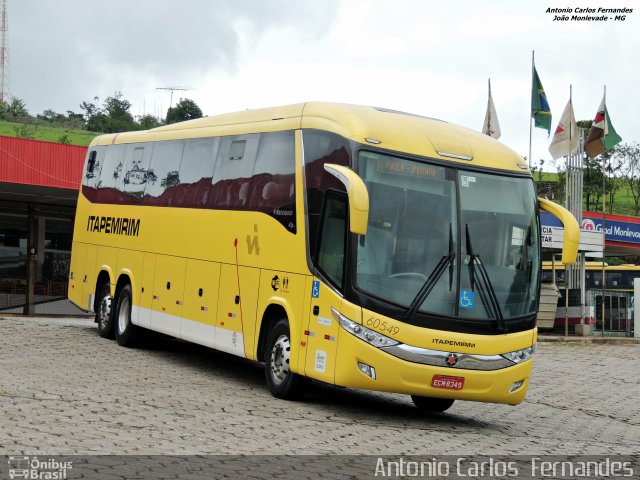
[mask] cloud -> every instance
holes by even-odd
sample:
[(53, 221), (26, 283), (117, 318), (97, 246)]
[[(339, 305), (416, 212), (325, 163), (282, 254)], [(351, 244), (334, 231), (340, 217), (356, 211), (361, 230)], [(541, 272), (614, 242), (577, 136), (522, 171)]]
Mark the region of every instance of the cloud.
[[(502, 129), (502, 141), (524, 155), (528, 154), (532, 49), (536, 51), (536, 64), (551, 105), (555, 123), (565, 105), (572, 85), (575, 112), (578, 119), (592, 119), (607, 84), (607, 101), (612, 120), (625, 142), (639, 138), (640, 128), (635, 120), (640, 95), (632, 80), (638, 77), (639, 10), (623, 21), (597, 22), (557, 22), (546, 8), (563, 5), (561, 0), (551, 0), (549, 5), (508, 0), (440, 2), (417, 0), (193, 0), (92, 0), (9, 0), (12, 93), (25, 101), (32, 114), (48, 108), (64, 112), (97, 95), (101, 100), (119, 90), (133, 104), (132, 114), (166, 113), (170, 95), (155, 88), (185, 85), (195, 88), (187, 92), (174, 92), (173, 102), (182, 96), (193, 99), (209, 115), (231, 111), (312, 100), (338, 101), (383, 106), (435, 117), (475, 129), (481, 128), (487, 101), (487, 78), (491, 78), (493, 95)], [(546, 132), (533, 129), (533, 158), (548, 157)], [(581, 6), (601, 7), (601, 0), (582, 0)]]
[(193, 0), (178, 2), (171, 0), (113, 0), (98, 3), (81, 0), (59, 0), (52, 2), (37, 0), (10, 1), (9, 16), (10, 30), (12, 93), (20, 98), (27, 98), (30, 110), (39, 111), (45, 108), (70, 109), (85, 99), (98, 95), (104, 97), (120, 89), (127, 98), (129, 88), (188, 84), (208, 72), (236, 72), (239, 64), (241, 37), (258, 43), (265, 31), (292, 26), (301, 30), (303, 36), (321, 35), (329, 26), (337, 4), (335, 0), (304, 2), (293, 0), (252, 1), (248, 0)]

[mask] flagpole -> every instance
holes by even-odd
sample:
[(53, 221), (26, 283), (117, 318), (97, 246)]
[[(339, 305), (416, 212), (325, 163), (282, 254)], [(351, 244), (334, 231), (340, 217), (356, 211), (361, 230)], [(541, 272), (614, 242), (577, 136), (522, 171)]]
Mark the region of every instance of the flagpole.
[[(602, 203), (603, 207), (602, 228), (602, 239), (603, 243), (602, 258), (602, 308), (601, 316), (602, 322), (602, 337), (605, 336), (605, 294), (606, 287), (605, 270), (605, 256), (606, 234), (606, 176), (605, 178), (606, 170), (605, 165), (606, 157), (602, 157), (603, 190)], [(606, 84), (604, 87), (603, 101), (604, 105), (604, 133), (606, 136), (607, 130), (606, 105)]]
[[(566, 168), (565, 175), (565, 206), (567, 210), (572, 211), (572, 193), (570, 178), (570, 166), (571, 144), (571, 122), (569, 119), (569, 138), (568, 151), (565, 164)], [(570, 96), (569, 105), (571, 106), (572, 87), (570, 84)], [(562, 124), (563, 118), (562, 116), (559, 123), (559, 128)]]
[(488, 120), (487, 124), (488, 128), (487, 128), (489, 136), (492, 136), (491, 132), (492, 128), (491, 129), (492, 124), (491, 111), (490, 107), (491, 95), (491, 91), (490, 78), (488, 78), (488, 97), (487, 112)]
[[(573, 195), (574, 191), (572, 183), (571, 154), (571, 135), (572, 125), (571, 118), (569, 118), (569, 140), (565, 166), (566, 166), (565, 179), (565, 204), (567, 209), (572, 213), (574, 213), (574, 200)], [(568, 337), (568, 318), (569, 296), (570, 287), (572, 287), (573, 279), (573, 268), (569, 265), (565, 265), (565, 337)], [(569, 105), (572, 109), (572, 86), (570, 83), (570, 96)], [(561, 117), (559, 126), (562, 122), (562, 118)]]
[[(531, 171), (531, 164), (532, 146), (532, 142), (533, 114), (532, 116), (533, 108), (533, 94), (531, 97), (530, 111), (529, 115), (530, 119), (530, 124), (529, 147), (529, 156), (528, 158), (529, 168)], [(534, 71), (535, 67), (534, 60), (535, 51), (532, 49), (532, 71), (531, 75), (532, 83), (532, 87), (533, 89), (534, 75)]]

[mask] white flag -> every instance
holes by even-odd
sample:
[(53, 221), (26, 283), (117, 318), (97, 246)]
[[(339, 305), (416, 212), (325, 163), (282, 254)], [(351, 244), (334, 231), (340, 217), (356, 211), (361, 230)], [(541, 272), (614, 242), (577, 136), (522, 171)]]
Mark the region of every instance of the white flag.
[(490, 84), (489, 86), (489, 94), (488, 101), (487, 110), (482, 131), (482, 133), (487, 135), (493, 138), (497, 139), (501, 136), (501, 132), (499, 123), (495, 107), (493, 101), (491, 93)]
[(579, 146), (579, 135), (572, 106), (571, 100), (569, 100), (556, 129), (551, 143), (549, 149), (553, 159), (569, 155), (577, 150)]

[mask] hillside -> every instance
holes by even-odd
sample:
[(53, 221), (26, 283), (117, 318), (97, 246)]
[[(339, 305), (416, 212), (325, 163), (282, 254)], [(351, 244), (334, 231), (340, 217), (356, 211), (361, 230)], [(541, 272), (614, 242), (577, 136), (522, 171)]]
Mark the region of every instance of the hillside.
[(53, 142), (64, 143), (60, 140), (66, 137), (66, 143), (82, 146), (88, 146), (94, 137), (98, 135), (97, 133), (84, 130), (79, 130), (56, 127), (40, 124), (29, 124), (0, 121), (0, 135), (14, 137), (21, 137)]
[[(614, 181), (617, 186), (613, 200), (613, 205), (611, 205), (611, 197), (607, 194), (606, 205), (607, 213), (631, 216), (638, 216), (634, 204), (633, 198), (626, 183), (620, 178), (614, 178)], [(553, 200), (563, 205), (563, 197), (564, 185), (559, 184), (559, 175), (554, 172), (535, 172), (534, 177), (539, 195), (544, 195), (550, 191), (558, 192), (554, 196)], [(601, 203), (601, 195), (596, 199), (592, 198), (592, 203), (588, 210), (585, 201), (583, 207), (584, 210), (600, 212), (602, 210)]]

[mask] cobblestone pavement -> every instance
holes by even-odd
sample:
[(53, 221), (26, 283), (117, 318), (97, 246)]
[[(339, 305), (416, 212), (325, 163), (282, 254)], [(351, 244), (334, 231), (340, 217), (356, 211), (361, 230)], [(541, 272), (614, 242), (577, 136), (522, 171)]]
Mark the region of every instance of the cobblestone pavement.
[(345, 454), (408, 455), (609, 454), (635, 454), (640, 452), (640, 345), (569, 345), (539, 344), (532, 383), (526, 402), (516, 407), (458, 401), (445, 415), (420, 416), (407, 396), (357, 391), (315, 384), (304, 402), (287, 402), (273, 398), (265, 387), (262, 367), (229, 355), (159, 336), (140, 349), (127, 349), (99, 337), (94, 323), (88, 319), (0, 318), (0, 455), (106, 454)]

